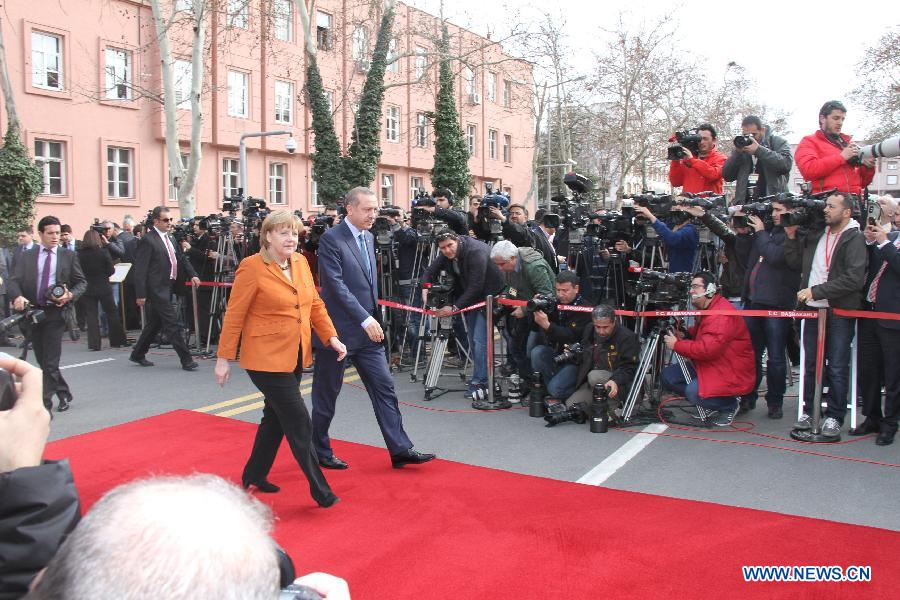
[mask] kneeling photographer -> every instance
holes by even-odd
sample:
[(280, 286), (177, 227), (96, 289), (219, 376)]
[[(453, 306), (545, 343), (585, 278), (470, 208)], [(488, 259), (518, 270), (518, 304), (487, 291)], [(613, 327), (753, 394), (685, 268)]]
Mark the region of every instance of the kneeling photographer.
[(591, 317), (592, 323), (584, 327), (580, 344), (573, 345), (564, 353), (552, 359), (558, 364), (567, 362), (578, 366), (575, 381), (576, 390), (566, 398), (564, 403), (548, 401), (548, 413), (545, 417), (548, 427), (567, 421), (583, 423), (587, 420), (588, 410), (596, 386), (603, 386), (609, 399), (616, 401), (626, 398), (628, 387), (634, 378), (638, 365), (640, 350), (640, 341), (634, 332), (617, 323), (614, 307), (607, 305), (598, 305), (592, 310)]
[(577, 364), (557, 364), (553, 358), (564, 351), (564, 346), (578, 342), (590, 320), (590, 312), (566, 311), (557, 309), (556, 304), (571, 306), (590, 306), (581, 295), (578, 275), (571, 271), (565, 269), (556, 276), (556, 299), (537, 296), (530, 302), (536, 309), (533, 314), (535, 323), (539, 329), (538, 344), (532, 348), (529, 354), (534, 372), (540, 374), (549, 395), (558, 398), (567, 397), (575, 391), (578, 369)]
[[(503, 240), (494, 245), (490, 253), (491, 260), (501, 272), (505, 274), (506, 284), (503, 294), (507, 299), (530, 301), (539, 295), (555, 300), (554, 274), (540, 252), (532, 248), (517, 248), (511, 241)], [(520, 385), (511, 384), (510, 395), (513, 399), (524, 397), (524, 388), (531, 375), (528, 352), (537, 342), (537, 333), (534, 329), (534, 322), (531, 316), (535, 309), (534, 302), (527, 306), (519, 306), (508, 312), (506, 333), (508, 346), (508, 353), (519, 376)]]
[[(503, 276), (490, 258), (491, 247), (481, 241), (458, 235), (446, 228), (434, 232), (440, 255), (427, 267), (422, 276), (423, 289), (422, 294), (424, 305), (429, 306), (428, 291), (425, 285), (435, 283), (441, 274), (451, 274), (453, 282), (450, 297), (452, 304), (437, 308), (436, 316), (440, 318), (482, 301), (486, 295), (498, 294), (503, 285)], [(473, 372), (465, 397), (471, 399), (476, 391), (484, 392), (487, 388), (487, 372), (488, 366), (485, 310), (479, 309), (464, 313), (471, 358), (473, 362)]]

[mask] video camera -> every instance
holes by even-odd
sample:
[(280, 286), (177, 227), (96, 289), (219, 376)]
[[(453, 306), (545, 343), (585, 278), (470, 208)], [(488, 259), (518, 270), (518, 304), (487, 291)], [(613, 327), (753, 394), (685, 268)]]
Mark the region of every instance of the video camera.
[(425, 283), (421, 286), (428, 291), (426, 307), (430, 309), (435, 310), (452, 305), (451, 295), (454, 289), (455, 281), (453, 275), (442, 269), (438, 275), (435, 281), (430, 283)]
[[(414, 202), (411, 213), (411, 227), (415, 229), (420, 236), (428, 237), (433, 235), (436, 228), (446, 225), (443, 221), (435, 217), (435, 213), (426, 209), (436, 206), (436, 202), (432, 197), (426, 194), (420, 194)], [(421, 187), (419, 191), (424, 191)]]
[(482, 198), (476, 214), (476, 219), (488, 223), (491, 239), (495, 241), (502, 239), (502, 224), (498, 219), (494, 219), (491, 215), (491, 210), (495, 208), (502, 211), (508, 209), (510, 202), (509, 197), (503, 194), (495, 192), (491, 182), (485, 182), (485, 187), (486, 193)]
[[(660, 194), (650, 191), (646, 191), (642, 193), (623, 197), (632, 200), (633, 205), (641, 206), (649, 209), (651, 213), (659, 219), (663, 219), (669, 216), (672, 210), (674, 199), (671, 194)], [(641, 217), (635, 217), (638, 224), (646, 224), (647, 220)], [(628, 207), (623, 202), (623, 207)]]
[(180, 243), (183, 241), (189, 241), (194, 236), (193, 221), (189, 219), (182, 219), (172, 227), (171, 233), (176, 242)]
[(304, 243), (304, 248), (309, 252), (316, 252), (318, 248), (320, 238), (326, 231), (334, 225), (334, 215), (320, 215), (315, 217), (310, 226), (309, 232)]
[[(14, 313), (4, 319), (0, 320), (0, 333), (7, 332), (22, 321), (35, 325), (43, 321), (45, 317), (45, 312), (39, 308), (33, 308), (26, 302), (25, 310)], [(62, 287), (64, 296), (65, 290), (64, 286), (53, 286), (56, 287)], [(49, 293), (53, 288), (47, 292)]]
[(90, 229), (96, 232), (101, 236), (105, 236), (106, 232), (106, 227), (100, 221), (100, 219), (95, 217), (92, 224), (90, 225)]
[(400, 216), (400, 210), (391, 208), (384, 208), (379, 211), (379, 215), (375, 218), (372, 229), (373, 235), (375, 239), (376, 245), (384, 247), (391, 245), (393, 234), (393, 223), (389, 217), (396, 218)]
[(810, 228), (820, 228), (825, 226), (824, 210), (826, 203), (825, 199), (837, 192), (837, 188), (813, 194), (809, 190), (809, 186), (802, 186), (804, 193), (801, 197), (790, 193), (780, 193), (772, 197), (772, 201), (779, 202), (792, 210), (790, 212), (781, 216), (781, 226), (804, 226)]
[(667, 160), (672, 161), (680, 160), (690, 156), (686, 150), (690, 150), (694, 156), (699, 156), (699, 145), (701, 141), (701, 136), (698, 128), (688, 130), (675, 132), (673, 136), (669, 139), (670, 145), (667, 150)]
[(639, 273), (639, 277), (634, 286), (634, 295), (647, 294), (649, 303), (660, 304), (679, 304), (685, 300), (689, 292), (692, 277), (691, 273), (669, 273), (645, 269), (638, 267), (630, 267), (628, 271)]

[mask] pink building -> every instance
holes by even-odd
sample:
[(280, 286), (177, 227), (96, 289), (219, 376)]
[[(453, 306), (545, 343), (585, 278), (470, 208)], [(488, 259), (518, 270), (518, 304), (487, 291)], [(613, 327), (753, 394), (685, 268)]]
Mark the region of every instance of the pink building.
[[(2, 24), (9, 67), (25, 142), (45, 171), (45, 191), (36, 201), (36, 217), (54, 213), (81, 235), (95, 216), (120, 221), (126, 213), (138, 220), (162, 200), (178, 208), (169, 180), (165, 147), (158, 47), (149, 4), (142, 0), (67, 0), (63, 2), (7, 1)], [(202, 109), (204, 116), (203, 157), (195, 191), (197, 214), (217, 213), (223, 196), (238, 191), (238, 140), (243, 133), (290, 129), (299, 146), (293, 155), (285, 150), (286, 137), (248, 138), (248, 193), (273, 205), (311, 213), (319, 211), (309, 157), (312, 150), (311, 117), (304, 98), (305, 62), (300, 20), (290, 0), (218, 0), (220, 12), (210, 17)], [(523, 200), (531, 183), (533, 128), (530, 64), (506, 56), (498, 45), (451, 24), (453, 53), (466, 59), (456, 63), (460, 120), (470, 145), (474, 192), (482, 192), (486, 180), (510, 192), (514, 200)], [(434, 110), (438, 68), (434, 52), (440, 24), (436, 17), (398, 3), (391, 54), (397, 60), (388, 68), (381, 135), (382, 158), (373, 186), (385, 203), (407, 206), (414, 189), (421, 185), (429, 189), (435, 139), (426, 113)], [(319, 64), (333, 110), (337, 134), (345, 148), (349, 144), (357, 95), (362, 88), (379, 20), (366, 9), (344, 0), (319, 0), (314, 16)], [(180, 134), (186, 160), (190, 127), (190, 37), (182, 22), (172, 28)], [(191, 0), (171, 0), (179, 7), (189, 7)]]

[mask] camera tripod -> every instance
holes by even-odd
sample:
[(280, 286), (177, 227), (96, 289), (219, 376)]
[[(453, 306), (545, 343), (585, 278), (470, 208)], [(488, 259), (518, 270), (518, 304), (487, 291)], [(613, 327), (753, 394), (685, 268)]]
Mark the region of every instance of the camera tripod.
[[(378, 279), (378, 288), (381, 298), (394, 298), (394, 275), (395, 269), (399, 268), (398, 260), (392, 238), (385, 243), (376, 238), (375, 254), (376, 258), (376, 275)], [(384, 344), (389, 364), (394, 342), (393, 337), (393, 323), (389, 316), (390, 308), (380, 305), (381, 321), (384, 325)]]
[[(419, 235), (413, 263), (412, 276), (408, 283), (410, 290), (409, 297), (401, 298), (401, 301), (409, 306), (415, 306), (415, 294), (420, 290), (419, 286), (421, 275), (425, 267), (433, 262), (437, 254), (437, 243), (433, 234)], [(407, 333), (409, 329), (409, 324), (412, 313), (407, 310), (401, 326), (404, 332), (399, 350), (401, 361), (406, 351)], [(425, 315), (420, 315), (418, 334), (416, 341), (416, 360), (414, 366), (418, 367), (419, 346), (424, 338), (422, 324)]]
[(645, 235), (642, 242), (640, 263), (643, 268), (653, 270), (664, 269), (664, 262), (660, 246), (662, 243), (657, 233), (650, 225), (645, 226)]
[[(233, 281), (238, 260), (235, 251), (235, 242), (233, 236), (230, 232), (218, 237), (216, 250), (217, 254), (214, 265), (214, 274), (213, 281), (218, 284)], [(212, 288), (209, 312), (209, 320), (207, 328), (206, 344), (204, 354), (210, 354), (211, 343), (214, 331), (221, 331), (223, 316), (227, 306), (228, 300), (227, 288), (217, 285)]]
[[(424, 399), (429, 401), (451, 391), (465, 391), (461, 389), (440, 388), (437, 384), (440, 377), (444, 359), (444, 355), (452, 330), (452, 317), (431, 317), (430, 333), (432, 342), (431, 353), (424, 378), (425, 392)], [(417, 349), (413, 372), (410, 381), (417, 382), (420, 353), (424, 344), (424, 335), (425, 319), (420, 322), (420, 343)], [(461, 379), (465, 382), (467, 367), (471, 361), (469, 353), (459, 345), (459, 340), (455, 340), (459, 349), (466, 357), (466, 361), (460, 374)], [(463, 323), (465, 328), (465, 319)]]

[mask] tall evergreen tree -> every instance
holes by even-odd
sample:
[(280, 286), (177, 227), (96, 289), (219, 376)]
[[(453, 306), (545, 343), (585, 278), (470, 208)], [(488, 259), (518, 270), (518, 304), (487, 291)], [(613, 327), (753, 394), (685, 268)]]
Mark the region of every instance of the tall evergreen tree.
[(18, 228), (30, 228), (32, 224), (35, 198), (43, 190), (43, 176), (41, 170), (30, 157), (26, 148), (20, 140), (18, 122), (13, 121), (8, 124), (7, 132), (4, 137), (4, 144), (0, 151), (0, 243), (13, 245)]
[(451, 64), (448, 28), (444, 24), (439, 49), (440, 60), (439, 88), (434, 119), (435, 135), (435, 157), (431, 175), (432, 184), (436, 187), (445, 187), (451, 190), (458, 199), (466, 198), (471, 188), (471, 178), (468, 165), (469, 153), (464, 134), (461, 128), (456, 106), (456, 97)]
[(333, 116), (329, 108), (315, 54), (311, 54), (308, 58), (306, 91), (311, 107), (315, 151), (311, 154), (319, 203), (330, 203), (341, 199), (351, 187), (346, 179), (341, 147), (334, 128)]

